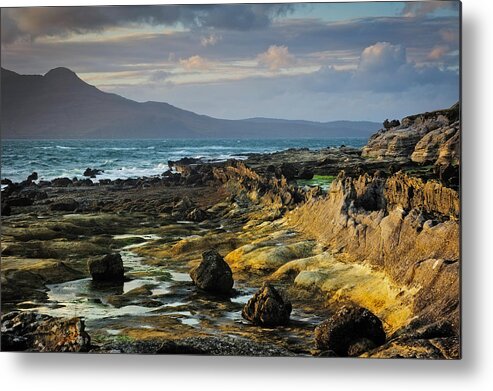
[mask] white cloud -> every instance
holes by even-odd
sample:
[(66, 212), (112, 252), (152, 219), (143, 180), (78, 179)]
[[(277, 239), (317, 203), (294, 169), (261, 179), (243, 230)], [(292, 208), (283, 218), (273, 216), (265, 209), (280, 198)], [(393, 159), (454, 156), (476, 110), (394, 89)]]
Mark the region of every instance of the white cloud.
[(389, 70), (393, 70), (406, 63), (406, 50), (400, 45), (393, 45), (387, 42), (376, 42), (378, 43), (365, 48), (361, 55), (358, 70), (364, 72), (380, 72)]
[(180, 59), (180, 65), (187, 70), (204, 70), (209, 69), (210, 64), (209, 64), (207, 60), (197, 54), (186, 59)]
[(293, 55), (289, 53), (288, 47), (283, 46), (271, 45), (266, 52), (262, 53), (257, 56), (258, 63), (261, 65), (266, 66), (272, 71), (277, 71), (283, 68), (287, 68), (295, 63), (295, 59)]

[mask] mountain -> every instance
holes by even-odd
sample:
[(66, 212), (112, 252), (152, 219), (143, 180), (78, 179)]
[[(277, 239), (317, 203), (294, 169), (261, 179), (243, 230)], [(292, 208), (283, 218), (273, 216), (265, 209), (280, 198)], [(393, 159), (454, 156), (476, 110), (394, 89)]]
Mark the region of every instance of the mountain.
[(368, 137), (381, 127), (378, 123), (363, 121), (359, 122), (345, 121), (326, 122), (294, 121), (263, 118), (254, 118), (243, 120), (232, 120), (218, 119), (180, 109), (169, 104), (151, 101), (142, 103), (130, 100), (115, 94), (103, 92), (80, 79), (74, 72), (66, 68), (54, 68), (44, 75), (21, 75), (12, 71), (1, 68), (1, 138), (47, 139), (102, 138), (106, 139), (119, 138), (303, 138), (314, 137), (318, 138), (341, 137)]

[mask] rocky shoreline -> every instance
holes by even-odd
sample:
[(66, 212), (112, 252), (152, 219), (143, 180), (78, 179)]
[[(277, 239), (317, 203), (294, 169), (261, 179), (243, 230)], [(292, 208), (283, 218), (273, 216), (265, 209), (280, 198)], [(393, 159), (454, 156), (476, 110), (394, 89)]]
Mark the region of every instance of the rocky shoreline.
[(88, 168), (85, 179), (58, 178), (51, 181), (38, 181), (36, 172), (20, 184), (2, 179), (2, 350), (103, 352), (108, 353), (199, 354), (238, 355), (446, 358), (460, 358), (460, 320), (459, 193), (460, 149), (459, 105), (448, 109), (385, 122), (383, 129), (371, 137), (364, 149), (343, 147), (319, 150), (295, 149), (269, 154), (250, 154), (245, 161), (205, 162), (191, 157), (169, 163), (169, 169), (160, 176), (136, 179), (97, 181), (98, 168)]

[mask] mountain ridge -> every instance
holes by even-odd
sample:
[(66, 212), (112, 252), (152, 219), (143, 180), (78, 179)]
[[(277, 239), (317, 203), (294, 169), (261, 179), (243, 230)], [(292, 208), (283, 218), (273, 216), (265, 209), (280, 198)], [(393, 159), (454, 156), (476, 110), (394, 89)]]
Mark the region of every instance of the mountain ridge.
[(80, 79), (78, 75), (68, 68), (58, 67), (50, 70), (44, 75), (23, 75), (1, 67), (1, 108), (2, 112), (1, 127), (2, 138), (39, 139), (54, 139), (89, 138), (102, 139), (127, 138), (296, 138), (368, 137), (380, 127), (378, 123), (367, 121), (345, 121), (317, 122), (301, 120), (290, 120), (258, 117), (238, 120), (220, 119), (182, 109), (165, 102), (148, 101), (138, 102), (113, 93), (104, 92)]

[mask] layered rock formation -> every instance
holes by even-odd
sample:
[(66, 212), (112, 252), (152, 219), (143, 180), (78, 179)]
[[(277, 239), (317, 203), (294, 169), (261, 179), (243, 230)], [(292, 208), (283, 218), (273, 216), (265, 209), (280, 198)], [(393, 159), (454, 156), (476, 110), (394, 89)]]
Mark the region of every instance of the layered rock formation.
[(355, 179), (342, 174), (333, 182), (329, 193), (326, 197), (310, 201), (288, 214), (286, 219), (290, 225), (325, 244), (335, 251), (344, 254), (349, 262), (367, 263), (383, 271), (397, 284), (406, 287), (413, 292), (411, 330), (440, 320), (447, 323), (449, 332), (446, 338), (457, 338), (459, 331), (459, 194), (435, 181), (427, 182), (399, 173), (387, 179), (376, 175), (372, 177), (365, 175)]
[(460, 107), (458, 103), (448, 109), (404, 117), (401, 122), (392, 123), (380, 130), (371, 137), (367, 145), (363, 148), (362, 155), (364, 157), (377, 159), (392, 158), (404, 161), (410, 161), (421, 164), (459, 165), (460, 143)]

